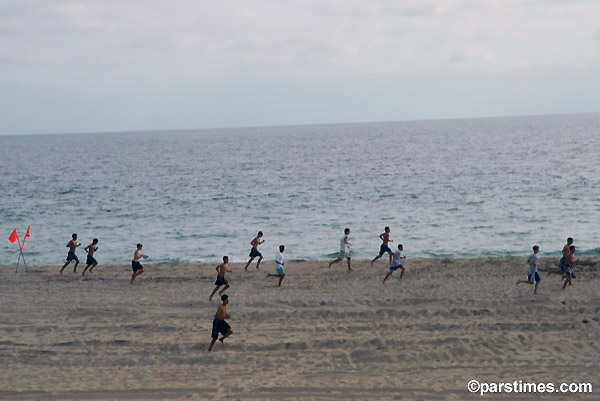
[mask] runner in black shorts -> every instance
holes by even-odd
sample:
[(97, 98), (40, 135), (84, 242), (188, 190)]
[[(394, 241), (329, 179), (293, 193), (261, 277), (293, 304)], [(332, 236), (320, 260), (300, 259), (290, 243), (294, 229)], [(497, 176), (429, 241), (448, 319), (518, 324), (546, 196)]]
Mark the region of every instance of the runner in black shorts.
[(263, 235), (262, 231), (259, 231), (257, 235), (251, 242), (252, 248), (249, 254), (250, 259), (247, 263), (245, 267), (246, 272), (248, 268), (248, 267), (257, 256), (259, 259), (256, 267), (258, 271), (261, 262), (263, 258), (262, 254), (257, 250), (258, 246), (266, 241), (262, 240), (261, 240)]
[(219, 307), (216, 313), (213, 321), (211, 337), (211, 342), (208, 351), (211, 352), (214, 344), (218, 338), (219, 332), (222, 336), (219, 340), (224, 347), (224, 340), (232, 334), (232, 330), (228, 323), (224, 320), (227, 318), (230, 318), (230, 316), (227, 312), (229, 302), (226, 293), (221, 296), (222, 303)]
[(393, 254), (391, 250), (388, 245), (389, 242), (393, 242), (394, 241), (389, 238), (390, 234), (390, 229), (389, 227), (385, 227), (385, 232), (381, 234), (380, 235), (379, 237), (382, 241), (383, 242), (380, 248), (379, 254), (371, 261), (371, 266), (372, 268), (374, 262), (378, 259), (382, 257), (384, 253), (388, 252), (390, 264), (392, 263), (392, 258)]

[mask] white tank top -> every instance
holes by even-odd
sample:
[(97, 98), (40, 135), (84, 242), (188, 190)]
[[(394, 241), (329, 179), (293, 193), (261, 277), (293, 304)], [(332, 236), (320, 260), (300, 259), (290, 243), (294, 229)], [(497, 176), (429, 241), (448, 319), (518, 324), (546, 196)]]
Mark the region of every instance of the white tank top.
[(348, 238), (348, 235), (344, 235), (341, 239), (340, 246), (340, 251), (343, 252), (347, 252), (347, 251), (349, 248), (349, 246), (345, 243), (345, 239)]

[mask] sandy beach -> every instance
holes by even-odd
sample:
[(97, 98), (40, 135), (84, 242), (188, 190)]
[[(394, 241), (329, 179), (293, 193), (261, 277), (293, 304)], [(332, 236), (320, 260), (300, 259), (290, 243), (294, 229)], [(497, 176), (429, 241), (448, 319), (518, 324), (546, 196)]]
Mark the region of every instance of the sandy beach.
[[(598, 400), (600, 391), (600, 334), (599, 259), (586, 259), (575, 269), (578, 274), (573, 286), (563, 291), (559, 275), (546, 276), (547, 267), (556, 267), (557, 259), (541, 258), (539, 295), (534, 295), (532, 286), (514, 284), (527, 278), (526, 258), (499, 259), (436, 259), (408, 260), (404, 281), (398, 282), (398, 272), (382, 286), (388, 263), (380, 261), (371, 269), (367, 261), (353, 261), (354, 272), (349, 272), (343, 262), (328, 270), (326, 261), (286, 262), (286, 279), (280, 289), (275, 278), (265, 279), (266, 273), (274, 273), (273, 262), (264, 262), (259, 273), (252, 265), (247, 273), (240, 264), (231, 264), (229, 321), (234, 332), (223, 347), (217, 342), (212, 353), (207, 352), (213, 316), (220, 302), (207, 300), (215, 280), (214, 264), (146, 265), (145, 273), (130, 286), (131, 266), (98, 266), (92, 276), (71, 273), (72, 266), (59, 276), (60, 266), (36, 267), (15, 274), (14, 267), (0, 267), (0, 400), (117, 400), (208, 399), (261, 400), (364, 400), (573, 399)], [(482, 382), (593, 383), (593, 394), (470, 394), (466, 384), (474, 378)]]

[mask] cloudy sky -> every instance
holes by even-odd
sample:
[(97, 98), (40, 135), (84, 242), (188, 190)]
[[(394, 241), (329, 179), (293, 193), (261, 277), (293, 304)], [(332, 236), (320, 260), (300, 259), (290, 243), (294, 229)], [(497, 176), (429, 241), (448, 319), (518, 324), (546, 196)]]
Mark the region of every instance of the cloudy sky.
[(449, 118), (600, 111), (600, 0), (435, 0), (361, 1), (306, 0), (302, 1), (248, 0), (209, 1), (101, 0), (58, 1), (0, 0), (0, 135), (42, 133), (174, 129)]

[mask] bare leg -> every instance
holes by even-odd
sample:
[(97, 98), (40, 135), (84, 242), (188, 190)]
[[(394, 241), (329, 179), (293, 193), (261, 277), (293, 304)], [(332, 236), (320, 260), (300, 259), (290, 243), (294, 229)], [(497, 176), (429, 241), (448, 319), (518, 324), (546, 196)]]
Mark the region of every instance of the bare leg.
[(558, 274), (562, 275), (564, 272), (562, 270), (558, 269), (559, 270), (549, 270), (547, 276), (549, 276), (553, 274)]
[[(86, 271), (87, 271), (90, 265), (86, 265), (86, 267), (84, 269), (82, 273), (82, 276), (84, 276)], [(91, 274), (91, 269), (90, 272)]]
[(209, 347), (208, 352), (211, 352), (214, 344), (215, 344), (215, 343), (217, 339), (215, 338), (216, 339), (212, 339), (212, 340)]
[(388, 251), (389, 258), (389, 262), (390, 264), (392, 263), (392, 259), (393, 257), (392, 253)]
[(251, 257), (251, 258), (247, 263), (244, 269), (247, 271), (248, 266), (251, 264), (255, 257)]
[(263, 258), (263, 256), (260, 256), (258, 261), (257, 264), (256, 269), (259, 270), (260, 270), (259, 267), (261, 262)]
[(384, 278), (382, 282), (383, 285), (387, 279), (393, 274), (393, 271), (389, 271)]
[(515, 285), (517, 285), (521, 283), (528, 284), (532, 285), (530, 284), (533, 284), (529, 281), (523, 280), (519, 280), (521, 281), (517, 281)]
[(231, 328), (230, 330), (229, 328), (229, 330), (225, 335), (220, 338), (219, 339), (219, 340), (223, 346), (225, 346), (224, 341), (227, 337), (228, 337), (233, 333)]
[(63, 271), (70, 262), (71, 261), (67, 261), (62, 267), (60, 271), (61, 276)]
[(401, 274), (399, 280), (400, 281), (402, 281), (405, 271), (405, 268), (402, 268), (401, 270)]
[(75, 263), (73, 271), (73, 273), (76, 273), (76, 269), (79, 263), (78, 259)]
[(330, 268), (332, 265), (337, 263), (341, 261), (337, 259), (335, 260), (334, 260), (330, 262), (329, 263), (328, 267)]
[(89, 273), (92, 274), (92, 272), (93, 268), (97, 266), (97, 263), (94, 263), (90, 268)]
[(283, 280), (284, 280), (285, 274), (284, 274), (282, 275), (281, 275), (279, 279), (279, 283), (278, 285), (280, 288)]
[(381, 257), (381, 255), (376, 256), (370, 263), (370, 266), (373, 267), (373, 263)]
[(348, 271), (352, 271), (353, 269), (351, 267), (351, 258), (347, 258), (347, 261)]
[(130, 283), (130, 284), (134, 284), (133, 283), (135, 280), (137, 276), (141, 275), (144, 271), (143, 269), (142, 269), (138, 271), (133, 273), (132, 276)]
[(222, 295), (230, 286), (231, 285), (227, 284), (226, 285), (219, 293), (219, 295)]
[(215, 293), (219, 290), (220, 286), (216, 286), (216, 287), (211, 294), (209, 298), (209, 300), (213, 300), (212, 299)]
[(536, 281), (534, 290), (534, 294), (537, 294), (537, 292), (540, 281)]

